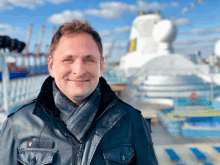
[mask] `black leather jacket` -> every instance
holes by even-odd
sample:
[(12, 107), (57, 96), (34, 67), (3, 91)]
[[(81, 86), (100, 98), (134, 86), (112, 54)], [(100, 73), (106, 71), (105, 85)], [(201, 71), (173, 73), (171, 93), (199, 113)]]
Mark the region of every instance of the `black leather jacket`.
[(135, 164), (140, 165), (157, 165), (158, 163), (154, 152), (153, 145), (150, 133), (150, 125), (143, 117), (140, 112), (122, 101), (116, 96), (102, 76), (100, 79), (101, 89), (101, 104), (95, 119), (84, 140), (80, 141), (80, 148), (78, 154), (78, 162), (72, 162), (72, 155), (74, 136), (67, 130), (65, 125), (59, 118), (59, 111), (55, 106), (52, 94), (52, 77), (48, 77), (42, 86), (40, 93), (36, 99), (24, 105), (9, 115), (3, 125), (0, 144), (0, 165), (16, 165), (20, 164), (31, 165), (44, 165), (48, 164), (59, 165), (112, 165), (127, 164), (131, 165)]

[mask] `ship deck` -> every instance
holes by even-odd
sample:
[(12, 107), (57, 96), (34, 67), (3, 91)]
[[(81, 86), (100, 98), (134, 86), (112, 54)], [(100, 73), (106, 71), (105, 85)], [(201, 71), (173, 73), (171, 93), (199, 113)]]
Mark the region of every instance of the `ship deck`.
[[(203, 162), (201, 162), (197, 161), (189, 151), (190, 146), (191, 147), (196, 147), (201, 151), (207, 156), (209, 162), (211, 162), (216, 165), (220, 165), (220, 154), (217, 153), (212, 147), (216, 146), (220, 147), (220, 137), (218, 138), (204, 138), (194, 137), (174, 136), (170, 135), (160, 122), (158, 121), (156, 125), (151, 125), (152, 130), (151, 134), (155, 152), (159, 165), (172, 165), (176, 164), (169, 160), (169, 159), (164, 150), (164, 149), (169, 148), (170, 148), (174, 149), (184, 163), (188, 165), (202, 165)], [(153, 104), (149, 104), (141, 102), (138, 100), (131, 98), (127, 97), (125, 101), (129, 103), (133, 107), (142, 111), (143, 116), (147, 117), (153, 114), (155, 115), (159, 109), (167, 109), (171, 107), (167, 105)]]
[(179, 145), (155, 145), (154, 148), (159, 165), (175, 165), (175, 163), (171, 162), (168, 157), (165, 153), (164, 149), (167, 148), (171, 148), (175, 150), (175, 151), (179, 156), (182, 161), (187, 165), (203, 165), (203, 162), (206, 162), (204, 161), (197, 161), (194, 157), (189, 151), (189, 148), (192, 147), (196, 147), (205, 154), (208, 160), (207, 162), (213, 163), (215, 165), (220, 165), (220, 154), (219, 154), (211, 147), (216, 146), (220, 146), (220, 143), (187, 143), (189, 144)]
[[(152, 130), (151, 134), (155, 152), (159, 163), (159, 165), (172, 165), (172, 163), (167, 156), (164, 150), (164, 149), (169, 148), (171, 148), (175, 150), (182, 160), (184, 160), (185, 164), (190, 165), (199, 165), (203, 163), (198, 161), (192, 156), (192, 155), (189, 151), (190, 146), (191, 147), (197, 147), (201, 151), (208, 157), (209, 161), (216, 165), (216, 164), (220, 164), (220, 154), (217, 153), (212, 147), (216, 146), (220, 147), (220, 137), (218, 138), (200, 138), (194, 137), (174, 136), (170, 135), (160, 122), (157, 122), (157, 125), (153, 125), (151, 126)], [(162, 105), (150, 105), (147, 107), (151, 107), (151, 108), (146, 108), (145, 110), (141, 109), (142, 113), (146, 111), (150, 111), (152, 112), (152, 107), (160, 107)]]

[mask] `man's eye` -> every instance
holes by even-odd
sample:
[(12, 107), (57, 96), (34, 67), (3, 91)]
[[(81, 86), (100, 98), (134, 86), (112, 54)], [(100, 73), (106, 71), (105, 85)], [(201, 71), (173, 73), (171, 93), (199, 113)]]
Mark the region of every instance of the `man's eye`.
[(88, 59), (85, 61), (90, 62), (94, 62), (94, 60), (92, 59)]
[(66, 59), (63, 61), (71, 61), (71, 59)]

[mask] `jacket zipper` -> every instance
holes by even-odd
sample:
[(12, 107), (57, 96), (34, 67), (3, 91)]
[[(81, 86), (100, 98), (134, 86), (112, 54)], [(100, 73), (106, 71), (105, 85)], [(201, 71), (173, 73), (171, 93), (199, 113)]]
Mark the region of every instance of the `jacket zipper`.
[[(80, 144), (81, 144), (75, 137), (66, 133), (63, 134), (67, 137), (68, 137), (71, 143), (72, 147), (72, 154), (73, 152), (74, 144), (72, 138)], [(78, 161), (78, 153), (77, 156), (77, 160), (74, 160), (73, 154), (72, 157), (72, 165), (77, 165)], [(79, 154), (79, 151), (78, 152)], [(76, 161), (76, 162), (75, 163), (75, 161)]]
[[(118, 100), (115, 100), (108, 106), (107, 107), (101, 115), (96, 119), (92, 125), (91, 125), (90, 129), (89, 133), (92, 129), (91, 128), (94, 127), (95, 123), (97, 123), (101, 117), (105, 114), (108, 109), (112, 108), (115, 104), (115, 102)], [(75, 141), (76, 139), (76, 141), (81, 144), (75, 137), (75, 136), (70, 135), (66, 133), (63, 134), (68, 137), (70, 139), (72, 147), (73, 145), (73, 143), (71, 137), (73, 137)], [(72, 159), (72, 165), (77, 165), (78, 162), (75, 163), (73, 160), (73, 156)], [(82, 144), (83, 146), (84, 148), (84, 144)]]

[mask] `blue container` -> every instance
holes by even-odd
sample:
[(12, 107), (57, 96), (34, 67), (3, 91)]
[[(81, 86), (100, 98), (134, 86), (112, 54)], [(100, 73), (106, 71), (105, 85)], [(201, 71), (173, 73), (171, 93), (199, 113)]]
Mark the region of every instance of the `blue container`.
[[(23, 78), (27, 77), (28, 76), (28, 72), (9, 72), (9, 79)], [(0, 81), (2, 81), (2, 72), (0, 72)]]

